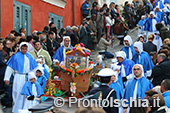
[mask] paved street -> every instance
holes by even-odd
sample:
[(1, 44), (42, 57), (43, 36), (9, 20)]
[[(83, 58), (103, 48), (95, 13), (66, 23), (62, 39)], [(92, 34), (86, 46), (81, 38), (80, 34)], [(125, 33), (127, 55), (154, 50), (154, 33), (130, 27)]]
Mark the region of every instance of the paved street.
[[(124, 45), (119, 45), (119, 40), (115, 37), (114, 43), (113, 44), (113, 48), (109, 47), (108, 50), (109, 51), (113, 53), (115, 56), (115, 52), (119, 51), (123, 46)], [(129, 35), (133, 38), (132, 39), (134, 43), (136, 41), (138, 37), (136, 36), (138, 36), (137, 33), (138, 33), (136, 28), (130, 32), (129, 30), (128, 35)], [(98, 51), (94, 51), (93, 53), (92, 51), (92, 56), (90, 56), (94, 59), (92, 60), (95, 60), (98, 54)], [(2, 110), (5, 112), (3, 113), (12, 113), (11, 110), (12, 112), (12, 108), (6, 108)], [(108, 59), (104, 61), (104, 64), (108, 64), (106, 65), (111, 66), (109, 64), (111, 63), (111, 59)], [(68, 110), (70, 111), (68, 112), (74, 112), (72, 111)], [(67, 107), (66, 108), (67, 110)]]

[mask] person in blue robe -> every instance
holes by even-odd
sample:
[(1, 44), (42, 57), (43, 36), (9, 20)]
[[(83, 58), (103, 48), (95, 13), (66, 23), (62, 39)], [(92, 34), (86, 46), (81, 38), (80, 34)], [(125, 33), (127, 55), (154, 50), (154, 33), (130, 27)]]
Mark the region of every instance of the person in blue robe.
[(132, 59), (134, 54), (135, 54), (135, 51), (133, 46), (133, 42), (131, 36), (127, 35), (128, 36), (124, 37), (124, 47), (120, 50), (123, 51), (126, 53), (126, 58), (131, 60)]
[(38, 58), (36, 61), (38, 65), (38, 67), (42, 67), (43, 69), (44, 76), (48, 79), (49, 77), (49, 73), (46, 68), (45, 64), (40, 63), (42, 62), (42, 59)]
[(146, 76), (146, 77), (150, 77), (151, 75), (151, 71), (154, 66), (153, 62), (150, 56), (147, 52), (143, 51), (143, 44), (140, 42), (135, 42), (134, 44), (134, 48), (136, 52), (136, 54), (134, 55), (132, 60), (137, 64), (141, 64), (144, 68), (144, 72)]
[(62, 61), (64, 61), (66, 55), (65, 54), (67, 48), (71, 48), (71, 41), (69, 36), (64, 36), (63, 39), (62, 46), (61, 47), (57, 49), (52, 58), (59, 61), (59, 63)]
[[(155, 7), (159, 7), (161, 9), (165, 8), (164, 7), (164, 5), (161, 0), (157, 0), (154, 5), (154, 9)], [(165, 1), (164, 0), (164, 2), (165, 2)]]
[(149, 14), (145, 14), (144, 24), (149, 18)]
[(118, 62), (118, 64), (116, 65), (121, 66), (120, 70), (120, 74), (124, 83), (127, 81), (127, 82), (132, 79), (133, 79), (133, 76), (131, 76), (132, 74), (132, 68), (135, 64), (132, 60), (128, 59), (126, 59), (126, 53), (123, 51), (119, 51), (115, 53), (117, 54), (116, 55)]
[(139, 64), (135, 64), (133, 68), (132, 69), (132, 73), (133, 71), (132, 75), (135, 77), (130, 81), (129, 81), (126, 87), (125, 92), (124, 99), (128, 99), (126, 100), (130, 101), (130, 96), (133, 99), (139, 99), (137, 98), (144, 99), (145, 95), (145, 92), (153, 88), (153, 86), (151, 82), (145, 77), (144, 76), (143, 66)]
[(147, 31), (152, 32), (156, 31), (156, 29), (155, 25), (159, 22), (160, 22), (158, 18), (154, 17), (154, 12), (150, 12), (150, 17), (145, 23), (145, 25), (144, 30)]
[(43, 89), (46, 85), (47, 79), (44, 75), (44, 68), (42, 67), (38, 67), (36, 70), (37, 81), (41, 86)]
[(28, 43), (27, 42), (23, 42), (20, 44), (19, 51), (12, 56), (11, 57), (8, 61), (7, 64), (7, 68), (6, 68), (4, 80), (6, 85), (9, 85), (9, 81), (12, 74), (14, 71), (14, 76), (13, 89), (12, 93), (13, 101), (14, 103), (12, 112), (17, 113), (20, 111), (18, 110), (23, 108), (24, 96), (20, 94), (21, 90), (25, 83), (28, 79), (28, 73), (33, 70), (38, 66), (35, 60), (32, 56), (32, 55), (27, 52), (28, 47)]
[(164, 4), (168, 3), (169, 4), (170, 4), (170, 0), (164, 0)]
[(155, 9), (154, 14), (159, 20), (161, 22), (163, 18), (163, 12), (160, 11), (158, 6), (157, 8), (156, 6), (156, 11)]
[(142, 26), (143, 27), (145, 23), (145, 16), (142, 16), (140, 21), (139, 21), (137, 25)]
[(36, 98), (40, 98), (40, 96), (44, 94), (43, 90), (39, 83), (36, 81), (36, 77), (34, 73), (35, 72), (30, 72), (28, 75), (28, 79), (29, 79), (24, 85), (21, 92), (20, 93), (25, 96), (25, 100), (24, 102), (23, 109), (26, 110), (40, 103), (40, 101), (34, 99)]
[[(116, 71), (114, 71), (114, 75), (112, 75), (109, 87), (115, 90), (116, 91), (117, 99), (121, 100), (124, 96), (124, 90), (123, 92), (124, 89), (120, 83), (118, 81), (118, 72)], [(119, 109), (119, 113), (122, 113), (123, 111), (123, 109), (120, 105)]]
[(117, 95), (117, 99), (121, 100), (124, 96), (123, 88), (119, 82), (118, 81), (118, 74), (115, 70), (114, 72), (115, 74), (111, 77), (111, 81), (109, 87), (110, 87), (115, 90)]

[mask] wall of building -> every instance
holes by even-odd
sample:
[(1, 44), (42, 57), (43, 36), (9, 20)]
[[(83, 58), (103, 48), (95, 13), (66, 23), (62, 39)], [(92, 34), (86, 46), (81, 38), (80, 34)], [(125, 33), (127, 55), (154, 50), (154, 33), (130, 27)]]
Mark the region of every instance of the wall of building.
[[(31, 32), (34, 30), (42, 31), (44, 26), (48, 25), (49, 21), (49, 12), (56, 14), (63, 17), (63, 27), (65, 27), (68, 25), (72, 26), (73, 24), (72, 0), (64, 0), (67, 1), (67, 2), (64, 9), (50, 4), (40, 0), (17, 0), (17, 1), (27, 5), (31, 6)], [(2, 31), (1, 35), (2, 37), (6, 37), (13, 28), (13, 0), (1, 0), (1, 25)], [(75, 0), (75, 24), (80, 24), (82, 19), (81, 16), (81, 6), (83, 2), (83, 0)]]

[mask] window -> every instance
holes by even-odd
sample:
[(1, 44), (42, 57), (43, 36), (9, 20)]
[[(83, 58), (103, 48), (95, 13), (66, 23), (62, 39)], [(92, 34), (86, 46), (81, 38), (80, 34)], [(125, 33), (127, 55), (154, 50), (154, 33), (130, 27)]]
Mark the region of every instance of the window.
[(49, 13), (49, 23), (52, 22), (54, 22), (55, 26), (60, 30), (62, 28), (63, 22), (63, 17), (57, 15), (52, 13)]
[(30, 35), (31, 33), (31, 17), (30, 10), (31, 12), (31, 7), (22, 3), (15, 1), (14, 2), (14, 18), (13, 22), (14, 20), (13, 24), (14, 22), (13, 26), (14, 30), (19, 31), (20, 28), (26, 28), (27, 34), (25, 35)]

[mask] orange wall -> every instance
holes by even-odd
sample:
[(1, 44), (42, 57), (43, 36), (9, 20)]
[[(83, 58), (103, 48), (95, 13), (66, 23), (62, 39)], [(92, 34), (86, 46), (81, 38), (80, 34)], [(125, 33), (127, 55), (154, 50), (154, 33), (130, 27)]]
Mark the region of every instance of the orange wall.
[(9, 34), (10, 30), (14, 29), (13, 28), (13, 0), (1, 0), (1, 7), (0, 5), (1, 11), (1, 37), (5, 37), (4, 38)]
[[(44, 2), (40, 0), (17, 0), (17, 1), (28, 5), (31, 6), (31, 32), (34, 30), (42, 31), (44, 26), (48, 25), (48, 21), (49, 12), (56, 14), (63, 17), (63, 27), (65, 27), (68, 25), (72, 26), (73, 25), (72, 6), (72, 0), (66, 0), (67, 2), (65, 6), (65, 9), (58, 7), (55, 6), (48, 3)], [(1, 0), (1, 17), (2, 17), (1, 21), (2, 37), (6, 37), (13, 28), (13, 0)], [(75, 0), (75, 25), (79, 25), (81, 22), (81, 6), (83, 2), (83, 0)]]

